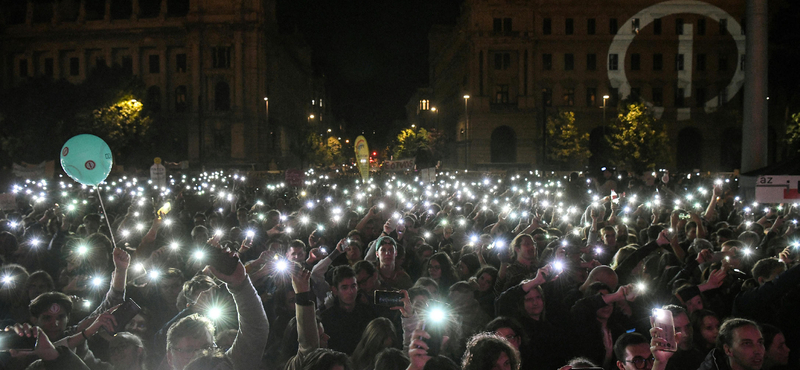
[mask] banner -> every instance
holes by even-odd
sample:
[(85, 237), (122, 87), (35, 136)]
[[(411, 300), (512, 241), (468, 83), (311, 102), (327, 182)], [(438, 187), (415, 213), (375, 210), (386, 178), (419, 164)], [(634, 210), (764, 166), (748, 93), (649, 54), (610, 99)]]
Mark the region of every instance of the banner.
[(285, 182), (287, 186), (294, 187), (302, 187), (305, 179), (305, 175), (303, 171), (299, 169), (289, 169), (285, 171)]
[(154, 158), (154, 164), (150, 168), (150, 174), (151, 180), (155, 186), (164, 187), (167, 185), (166, 168), (161, 164), (162, 162), (160, 157)]
[(426, 182), (429, 183), (434, 183), (436, 180), (436, 168), (434, 167), (430, 167), (432, 168), (428, 168), (420, 170), (420, 181)]
[(393, 161), (385, 161), (383, 165), (383, 170), (386, 171), (397, 172), (401, 171), (414, 170), (415, 161), (414, 157), (409, 159), (404, 159)]
[(756, 201), (760, 203), (796, 203), (800, 202), (800, 192), (797, 191), (800, 187), (800, 176), (759, 176), (756, 181)]
[(358, 136), (355, 141), (354, 146), (356, 161), (357, 165), (363, 181), (366, 182), (369, 176), (369, 150), (366, 139), (362, 136)]
[(14, 163), (12, 171), (16, 177), (24, 178), (29, 179), (37, 178), (41, 178), (45, 177), (45, 173), (47, 162), (45, 161), (37, 165), (21, 165)]

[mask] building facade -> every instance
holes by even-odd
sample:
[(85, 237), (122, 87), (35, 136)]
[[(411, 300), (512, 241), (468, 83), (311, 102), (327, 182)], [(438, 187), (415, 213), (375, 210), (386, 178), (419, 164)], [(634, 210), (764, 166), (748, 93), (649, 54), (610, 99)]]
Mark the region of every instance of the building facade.
[[(651, 112), (664, 123), (674, 148), (672, 163), (662, 163), (659, 167), (673, 166), (683, 170), (732, 170), (738, 167), (741, 156), (741, 117), (744, 78), (745, 0), (667, 1), (641, 0), (616, 0), (600, 2), (531, 0), (465, 0), (459, 20), (454, 27), (437, 26), (430, 31), (430, 85), (415, 94), (407, 109), (411, 121), (445, 130), (454, 140), (458, 155), (451, 158), (449, 165), (458, 167), (506, 164), (541, 166), (546, 139), (543, 128), (546, 117), (561, 111), (574, 111), (579, 130), (591, 134), (590, 150), (595, 154), (601, 150), (603, 130), (617, 116), (617, 105), (622, 99), (638, 97), (651, 107)], [(770, 141), (775, 142), (774, 130), (770, 128)]]
[(4, 2), (0, 34), (0, 87), (8, 87), (35, 76), (47, 76), (77, 84), (85, 80), (94, 68), (115, 65), (143, 80), (147, 87), (146, 105), (160, 124), (174, 125), (176, 134), (185, 146), (183, 159), (206, 165), (244, 165), (262, 168), (285, 168), (296, 165), (292, 151), (303, 138), (297, 137), (300, 128), (310, 124), (309, 115), (313, 111), (317, 120), (325, 119), (327, 110), (324, 81), (317, 77), (311, 67), (311, 51), (298, 35), (279, 35), (274, 0), (60, 0), (56, 1), (21, 0)]

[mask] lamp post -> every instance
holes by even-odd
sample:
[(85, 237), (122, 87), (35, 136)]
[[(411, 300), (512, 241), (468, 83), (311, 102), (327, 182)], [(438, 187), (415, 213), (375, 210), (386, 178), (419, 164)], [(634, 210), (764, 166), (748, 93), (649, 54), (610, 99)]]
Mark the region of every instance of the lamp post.
[(436, 127), (438, 130), (439, 126), (439, 112), (437, 108), (435, 107), (431, 107), (431, 111), (435, 113), (436, 117)]
[(469, 122), (468, 105), (468, 101), (470, 97), (468, 94), (463, 96), (465, 103), (465, 138), (466, 142), (465, 157), (465, 168), (468, 168), (470, 143), (469, 136)]
[(609, 98), (609, 95), (604, 95), (603, 98), (603, 129), (604, 135), (606, 132), (606, 128), (607, 124), (606, 117), (606, 109), (607, 103), (606, 103)]

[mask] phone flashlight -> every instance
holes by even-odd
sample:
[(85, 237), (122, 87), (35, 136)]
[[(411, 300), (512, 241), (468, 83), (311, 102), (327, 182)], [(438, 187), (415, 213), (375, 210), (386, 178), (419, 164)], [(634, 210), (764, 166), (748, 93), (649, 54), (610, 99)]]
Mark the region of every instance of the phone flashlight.
[(252, 239), (255, 235), (255, 231), (251, 230), (248, 230), (246, 233), (246, 235), (247, 237)]

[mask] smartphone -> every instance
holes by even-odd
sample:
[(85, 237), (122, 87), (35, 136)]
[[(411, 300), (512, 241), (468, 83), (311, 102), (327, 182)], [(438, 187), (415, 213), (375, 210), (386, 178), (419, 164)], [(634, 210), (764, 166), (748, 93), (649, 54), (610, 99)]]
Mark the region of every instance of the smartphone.
[(208, 245), (206, 248), (209, 254), (208, 259), (211, 263), (208, 263), (218, 271), (226, 275), (232, 274), (236, 268), (239, 262), (239, 258), (236, 256), (231, 256), (229, 255), (221, 249)]
[(158, 211), (157, 213), (159, 216), (160, 217), (166, 216), (171, 210), (171, 204), (170, 202), (166, 202)]
[(661, 309), (653, 309), (653, 318), (654, 316), (653, 326), (662, 329), (662, 339), (666, 340), (666, 345), (660, 345), (660, 350), (671, 352), (675, 352), (677, 349), (677, 344), (675, 336), (675, 331), (672, 311)]
[(117, 333), (124, 330), (127, 323), (131, 321), (141, 310), (140, 306), (132, 299), (128, 298), (122, 305), (115, 310), (112, 314), (115, 318), (117, 324), (114, 328), (116, 334)]
[(374, 304), (381, 306), (393, 307), (404, 306), (402, 301), (404, 297), (403, 293), (399, 292), (382, 290), (376, 290), (374, 293)]
[(35, 349), (36, 341), (37, 339), (34, 337), (20, 336), (16, 332), (12, 331), (2, 331), (0, 334), (0, 351), (6, 351), (11, 349), (20, 350), (31, 350), (31, 351)]
[(432, 357), (435, 357), (439, 355), (443, 341), (444, 331), (444, 325), (441, 323), (435, 323), (425, 319), (422, 329), (426, 331), (430, 336), (430, 338), (421, 338), (428, 346), (427, 354)]

